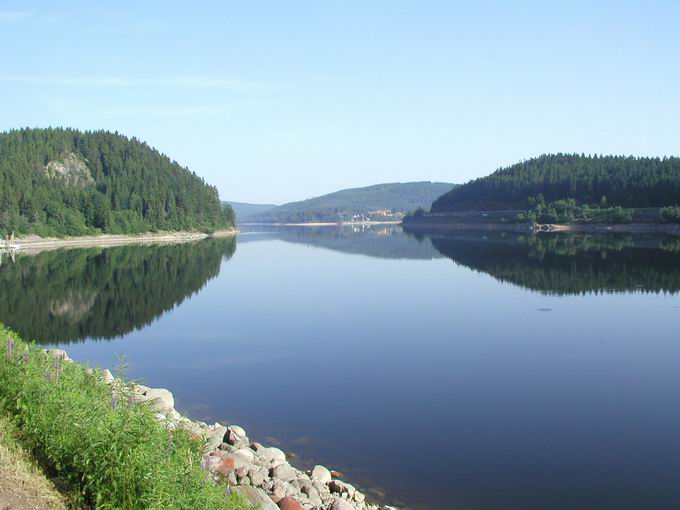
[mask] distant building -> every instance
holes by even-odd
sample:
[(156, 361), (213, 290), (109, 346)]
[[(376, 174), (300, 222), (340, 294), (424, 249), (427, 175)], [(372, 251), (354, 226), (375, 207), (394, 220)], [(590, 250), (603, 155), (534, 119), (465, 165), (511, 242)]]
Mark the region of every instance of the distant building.
[(368, 211), (370, 215), (391, 216), (393, 216), (393, 213), (391, 209), (375, 209), (375, 210)]

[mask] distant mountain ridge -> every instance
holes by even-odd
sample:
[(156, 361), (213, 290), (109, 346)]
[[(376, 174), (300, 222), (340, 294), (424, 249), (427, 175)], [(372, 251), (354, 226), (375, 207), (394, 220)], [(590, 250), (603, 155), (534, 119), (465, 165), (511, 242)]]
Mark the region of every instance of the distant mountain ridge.
[(288, 203), (249, 217), (249, 221), (267, 223), (335, 222), (368, 219), (400, 219), (403, 214), (421, 208), (429, 208), (434, 200), (454, 188), (455, 184), (447, 183), (423, 181), (419, 182), (377, 184), (365, 187), (346, 189), (302, 201)]
[(227, 205), (231, 207), (235, 214), (237, 222), (247, 221), (251, 216), (262, 213), (277, 207), (275, 204), (258, 204), (229, 201), (222, 201), (223, 205)]

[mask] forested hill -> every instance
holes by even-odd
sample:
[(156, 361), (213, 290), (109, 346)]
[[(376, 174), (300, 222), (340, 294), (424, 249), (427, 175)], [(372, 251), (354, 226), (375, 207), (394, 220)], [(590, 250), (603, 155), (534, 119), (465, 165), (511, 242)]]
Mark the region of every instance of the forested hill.
[[(324, 221), (349, 221), (353, 219), (389, 219), (393, 217), (399, 218), (402, 213), (413, 211), (419, 207), (428, 208), (434, 199), (453, 188), (454, 184), (434, 182), (411, 182), (409, 183), (388, 183), (359, 188), (347, 189), (302, 201), (289, 203), (250, 217), (255, 222), (293, 223)], [(388, 217), (385, 213), (395, 215)]]
[(680, 158), (644, 158), (613, 156), (590, 156), (571, 154), (542, 155), (541, 156), (501, 169), (488, 176), (471, 181), (454, 189), (437, 199), (432, 205), (431, 211), (437, 213), (450, 211), (520, 209), (527, 208), (531, 199), (541, 194), (547, 203), (562, 199), (571, 198), (582, 204), (630, 207), (662, 207), (680, 204)]
[(18, 129), (0, 135), (0, 232), (35, 233), (41, 235), (83, 235), (100, 233), (136, 233), (155, 230), (210, 230), (234, 226), (233, 211), (220, 203), (216, 189), (192, 172), (139, 140), (104, 131), (82, 132), (70, 129)]

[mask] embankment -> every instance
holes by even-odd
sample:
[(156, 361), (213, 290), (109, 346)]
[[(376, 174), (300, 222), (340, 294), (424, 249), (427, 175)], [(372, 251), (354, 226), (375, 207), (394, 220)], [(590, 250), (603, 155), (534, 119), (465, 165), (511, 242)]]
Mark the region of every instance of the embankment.
[(35, 252), (66, 247), (81, 248), (118, 246), (132, 244), (157, 244), (189, 242), (204, 239), (210, 237), (224, 237), (236, 235), (239, 231), (235, 229), (225, 229), (209, 234), (202, 232), (159, 232), (134, 235), (118, 235), (106, 234), (94, 236), (69, 237), (61, 238), (48, 238), (31, 235), (25, 237), (17, 238), (15, 243), (20, 251)]

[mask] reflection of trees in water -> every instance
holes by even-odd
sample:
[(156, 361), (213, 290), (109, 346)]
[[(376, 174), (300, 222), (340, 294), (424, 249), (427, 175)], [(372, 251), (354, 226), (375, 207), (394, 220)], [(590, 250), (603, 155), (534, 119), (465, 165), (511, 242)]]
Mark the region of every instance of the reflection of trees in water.
[(530, 236), (519, 236), (510, 234), (478, 235), (433, 235), (431, 239), (434, 247), (444, 255), (457, 263), (489, 274), (499, 280), (542, 292), (553, 294), (609, 293), (634, 291), (643, 292), (680, 292), (680, 245), (676, 239), (664, 237), (641, 237), (614, 235), (587, 235), (565, 234)]
[(0, 320), (19, 332), (24, 337), (43, 342), (76, 341), (91, 337), (107, 339), (125, 334), (132, 330), (143, 327), (199, 290), (211, 279), (218, 275), (223, 257), (230, 257), (235, 253), (236, 243), (235, 238), (219, 238), (193, 243), (159, 246), (126, 246), (103, 249), (99, 248), (50, 251), (33, 256), (18, 256), (16, 263), (0, 267)]

